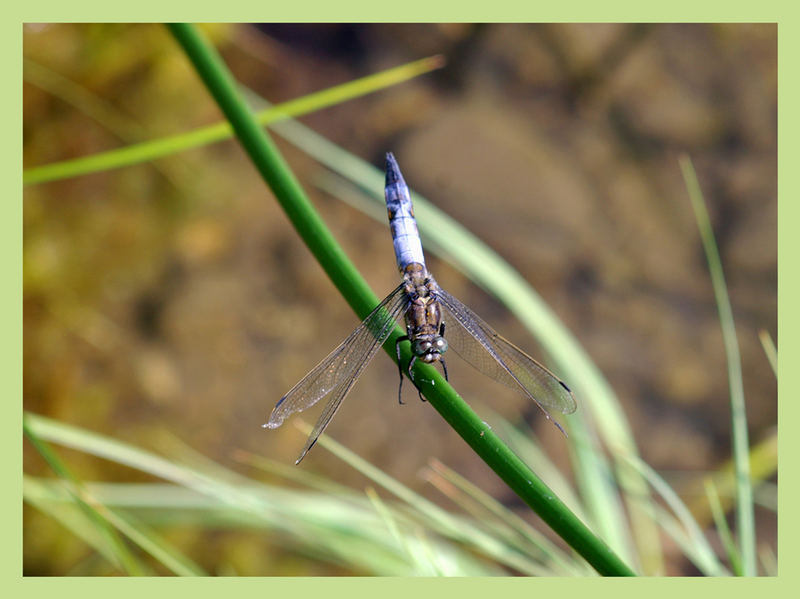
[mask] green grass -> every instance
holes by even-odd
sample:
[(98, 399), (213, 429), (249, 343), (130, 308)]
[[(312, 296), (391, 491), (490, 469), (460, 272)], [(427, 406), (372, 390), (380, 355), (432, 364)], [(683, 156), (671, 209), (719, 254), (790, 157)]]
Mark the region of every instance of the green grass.
[(730, 395), (733, 444), (737, 498), (736, 509), (743, 574), (749, 576), (756, 575), (756, 547), (753, 496), (751, 483), (750, 462), (746, 410), (742, 377), (741, 360), (732, 311), (725, 282), (721, 261), (698, 180), (691, 162), (688, 156), (681, 156), (680, 164), (700, 233), (707, 260), (719, 314), (727, 359)]
[[(147, 162), (228, 139), (234, 135), (230, 123), (222, 122), (214, 125), (175, 135), (130, 145), (117, 149), (71, 160), (63, 161), (27, 169), (23, 173), (23, 184), (31, 185), (77, 177)], [(254, 117), (260, 125), (268, 125), (289, 118), (303, 115), (371, 93), (402, 82), (443, 66), (443, 59), (438, 56), (426, 58), (289, 101), (261, 111)], [(109, 116), (83, 90), (73, 90), (71, 85), (56, 74), (29, 60), (25, 62), (26, 76), (38, 85), (68, 99), (71, 104), (86, 107), (104, 124), (116, 123), (117, 119)], [(121, 125), (110, 125), (113, 131), (129, 130)]]

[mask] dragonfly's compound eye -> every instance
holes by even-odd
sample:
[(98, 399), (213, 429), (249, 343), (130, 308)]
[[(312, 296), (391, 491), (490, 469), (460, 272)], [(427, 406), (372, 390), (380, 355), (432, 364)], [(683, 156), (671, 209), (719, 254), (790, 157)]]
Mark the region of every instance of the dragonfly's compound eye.
[(422, 356), (426, 354), (430, 349), (432, 345), (430, 341), (426, 340), (416, 340), (413, 344), (412, 349), (413, 353), (418, 356)]
[(435, 350), (440, 354), (445, 352), (448, 348), (448, 343), (443, 337), (439, 337), (435, 339), (433, 345)]

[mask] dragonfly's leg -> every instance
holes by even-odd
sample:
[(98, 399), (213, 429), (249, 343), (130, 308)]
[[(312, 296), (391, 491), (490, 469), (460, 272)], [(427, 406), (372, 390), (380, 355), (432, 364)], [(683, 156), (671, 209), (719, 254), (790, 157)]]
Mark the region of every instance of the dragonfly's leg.
[(403, 335), (396, 340), (396, 353), (398, 361), (398, 368), (400, 380), (398, 391), (398, 400), (400, 404), (405, 404), (402, 400), (402, 396), (403, 372), (401, 363), (400, 342), (409, 340), (408, 335)]
[(449, 379), (446, 364), (444, 358), (440, 357), (439, 362), (441, 363), (443, 371), (445, 378), (446, 381), (449, 382)]
[[(414, 355), (411, 360), (409, 364), (408, 370), (408, 374), (412, 381), (414, 381), (413, 368), (415, 363), (419, 356)], [(422, 395), (420, 390), (417, 388), (419, 396), (421, 401), (425, 402), (426, 401)]]
[(408, 364), (407, 373), (410, 379), (414, 382), (413, 367), (418, 357), (418, 356), (414, 355)]

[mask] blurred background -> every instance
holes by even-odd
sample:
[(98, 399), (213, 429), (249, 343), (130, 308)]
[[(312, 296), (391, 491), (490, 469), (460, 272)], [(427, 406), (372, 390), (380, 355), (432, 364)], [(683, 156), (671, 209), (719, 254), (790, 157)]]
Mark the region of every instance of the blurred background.
[[(270, 102), (285, 101), (414, 60), (440, 53), (445, 67), (398, 85), (300, 118), (306, 126), (380, 169), (386, 151), (394, 151), (409, 185), (484, 241), (523, 275), (577, 338), (617, 392), (642, 456), (691, 505), (706, 499), (697, 482), (731, 458), (730, 407), (724, 345), (708, 269), (677, 157), (685, 151), (694, 162), (712, 220), (737, 326), (751, 444), (775, 435), (777, 384), (758, 335), (764, 330), (777, 342), (777, 26), (773, 25), (528, 25), (524, 24), (300, 25), (205, 26), (238, 81)], [(160, 453), (177, 443), (247, 476), (265, 478), (236, 459), (244, 451), (291, 465), (306, 438), (291, 422), (272, 432), (260, 428), (277, 400), (356, 326), (357, 319), (312, 257), (235, 141), (226, 141), (135, 166), (25, 187), (24, 202), (24, 409)], [(158, 25), (56, 25), (24, 27), (24, 169), (118, 148), (218, 122), (222, 116), (166, 28)], [(397, 367), (381, 353), (357, 385), (328, 429), (330, 435), (404, 484), (447, 508), (450, 504), (420, 476), (432, 457), (442, 461), (533, 524), (537, 519), (407, 385), (406, 406), (396, 405)], [(272, 535), (221, 527), (214, 530), (183, 525), (163, 532), (209, 572), (260, 575), (365, 573), (296, 552)], [(381, 298), (399, 282), (388, 229), (322, 189), (326, 168), (279, 137), (276, 142), (330, 229)], [(115, 570), (94, 559), (91, 547), (43, 512), (26, 504), (24, 514), (24, 572), (29, 575), (108, 574)], [(451, 380), (469, 403), (483, 401), (506, 419), (528, 423), (559, 468), (570, 469), (564, 438), (532, 405), (453, 359), (448, 361)], [(547, 358), (506, 308), (428, 250), (428, 265), (440, 284), (533, 356)], [(147, 483), (147, 474), (60, 447), (59, 453), (81, 480)], [(364, 477), (319, 446), (299, 466), (360, 490), (368, 484)], [(758, 542), (775, 552), (777, 517), (767, 488), (756, 509)], [(52, 476), (37, 452), (26, 442), (24, 472), (36, 476)], [(667, 552), (666, 574), (697, 573), (681, 554)]]

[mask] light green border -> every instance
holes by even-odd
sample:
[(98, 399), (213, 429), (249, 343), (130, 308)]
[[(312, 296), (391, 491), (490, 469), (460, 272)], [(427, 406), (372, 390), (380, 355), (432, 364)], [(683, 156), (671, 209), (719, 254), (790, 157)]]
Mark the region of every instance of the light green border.
[(2, 520), (0, 528), (4, 533), (0, 541), (3, 569), (3, 582), (12, 577), (19, 577), (22, 570), (22, 428), (22, 221), (22, 133), (21, 129), (22, 99), (22, 27), (18, 20), (4, 18), (0, 42), (4, 50), (3, 73), (16, 84), (10, 89), (18, 92), (0, 95), (4, 115), (2, 172), (0, 176), (4, 182), (6, 201), (2, 203), (2, 232), (0, 236), (0, 260), (2, 264), (2, 276), (6, 281), (4, 292), (0, 296), (2, 319), (2, 353), (0, 377), (6, 390), (6, 401), (2, 402), (2, 441), (3, 471), (15, 484), (2, 496)]
[[(86, 596), (140, 597), (142, 593), (191, 593), (191, 598), (218, 597), (221, 592), (237, 592), (236, 596), (329, 597), (379, 596), (388, 598), (457, 593), (459, 597), (485, 596), (487, 592), (502, 593), (503, 598), (547, 594), (564, 598), (579, 594), (627, 596), (675, 597), (677, 592), (698, 596), (724, 592), (726, 597), (768, 592), (770, 597), (789, 596), (794, 589), (794, 565), (798, 556), (792, 532), (800, 528), (793, 510), (782, 510), (779, 519), (779, 563), (783, 565), (779, 579), (726, 580), (686, 579), (601, 580), (589, 579), (258, 579), (82, 579), (22, 578), (21, 483), (21, 349), (22, 345), (21, 228), (21, 86), (11, 86), (1, 97), (6, 109), (4, 178), (9, 188), (3, 210), (3, 271), (9, 282), (1, 301), (5, 303), (3, 334), (3, 380), (11, 393), (4, 405), (4, 461), (17, 484), (15, 492), (3, 493), (3, 590), (8, 597), (58, 597)], [(795, 398), (797, 368), (783, 367), (797, 363), (795, 341), (785, 333), (797, 330), (793, 307), (800, 304), (794, 264), (798, 243), (797, 156), (794, 152), (795, 109), (798, 104), (795, 61), (788, 57), (799, 56), (796, 27), (789, 2), (734, 3), (683, 1), (649, 6), (640, 2), (609, 2), (545, 3), (496, 1), (473, 7), (462, 0), (441, 2), (406, 0), (396, 5), (373, 1), (306, 2), (299, 10), (297, 4), (274, 7), (266, 2), (225, 2), (223, 11), (201, 7), (195, 2), (142, 2), (113, 6), (108, 3), (77, 1), (59, 3), (49, 0), (35, 3), (15, 4), (4, 11), (2, 43), (7, 49), (4, 73), (8, 81), (21, 81), (22, 22), (51, 21), (152, 21), (185, 19), (189, 16), (198, 21), (498, 21), (674, 21), (779, 22), (779, 194), (778, 244), (779, 254), (779, 397)], [(798, 483), (785, 476), (779, 484), (779, 506), (795, 504)], [(778, 406), (779, 423), (797, 423), (798, 402), (784, 399)], [(797, 455), (798, 434), (779, 434), (781, 455)]]

